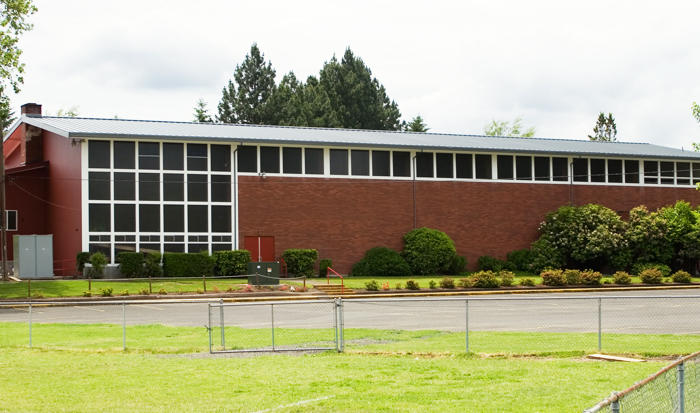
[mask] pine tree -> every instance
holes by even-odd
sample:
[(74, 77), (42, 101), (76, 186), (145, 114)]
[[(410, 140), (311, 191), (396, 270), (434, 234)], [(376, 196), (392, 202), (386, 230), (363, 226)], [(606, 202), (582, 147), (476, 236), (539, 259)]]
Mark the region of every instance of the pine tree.
[(236, 93), (235, 86), (231, 80), (229, 80), (227, 86), (222, 89), (222, 98), (218, 106), (218, 110), (217, 121), (224, 123), (237, 123), (238, 121), (235, 110), (234, 105), (236, 97)]
[(595, 126), (593, 127), (594, 135), (592, 136), (588, 134), (588, 138), (592, 141), (597, 141), (614, 142), (618, 139), (616, 139), (617, 130), (615, 120), (612, 113), (608, 113), (607, 118), (604, 113), (600, 112)]
[(194, 122), (211, 123), (214, 122), (209, 114), (206, 103), (200, 98), (197, 103), (194, 109)]
[(3, 95), (0, 95), (0, 136), (4, 137), (9, 127), (13, 124), (16, 119), (13, 115), (15, 114), (11, 109), (9, 98)]
[(410, 132), (426, 132), (431, 128), (428, 128), (423, 119), (419, 114), (418, 116), (414, 117), (411, 121), (407, 123), (403, 122), (402, 125), (402, 130)]

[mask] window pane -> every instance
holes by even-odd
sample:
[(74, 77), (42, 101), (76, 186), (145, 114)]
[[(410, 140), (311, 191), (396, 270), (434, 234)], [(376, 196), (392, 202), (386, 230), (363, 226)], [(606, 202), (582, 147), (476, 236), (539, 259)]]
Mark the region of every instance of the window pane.
[(505, 155), (497, 155), (497, 173), (498, 179), (513, 179), (513, 156)]
[(187, 143), (187, 169), (191, 171), (207, 171), (207, 144), (195, 144)]
[(199, 202), (207, 202), (207, 175), (192, 174), (188, 174), (187, 193), (188, 201)]
[(211, 175), (211, 198), (212, 202), (231, 202), (231, 182), (230, 175)]
[(472, 168), (472, 154), (456, 154), (456, 170), (457, 178), (466, 178), (470, 179), (473, 175)]
[(211, 159), (211, 171), (218, 171), (227, 172), (231, 170), (231, 166), (230, 145), (210, 145)]
[(453, 160), (453, 154), (449, 153), (436, 153), (436, 174), (438, 178), (453, 178), (453, 167), (454, 169)]
[(516, 179), (521, 180), (532, 180), (532, 157), (528, 156), (516, 156)]
[(644, 161), (644, 184), (658, 184), (658, 161)]
[(115, 256), (117, 257), (117, 261), (119, 258), (119, 253), (124, 252), (135, 252), (136, 250), (136, 245), (131, 243), (127, 244), (115, 244)]
[(208, 252), (208, 244), (188, 244), (188, 251), (189, 253), (193, 253)]
[(639, 161), (635, 160), (625, 160), (625, 183), (639, 183)]
[(184, 175), (180, 174), (163, 174), (163, 197), (165, 201), (184, 201)]
[(237, 154), (238, 164), (237, 168), (239, 172), (257, 172), (257, 147), (253, 146), (239, 146), (236, 152)]
[(110, 200), (110, 172), (89, 172), (89, 178), (88, 176), (89, 186), (88, 191), (90, 200)]
[(535, 167), (535, 180), (540, 181), (550, 181), (550, 157), (534, 157)]
[(110, 168), (110, 141), (101, 141), (89, 140), (88, 145), (88, 168)]
[(674, 162), (660, 162), (661, 170), (661, 184), (674, 184)]
[(212, 226), (212, 232), (231, 232), (231, 206), (226, 206), (215, 205), (211, 206)]
[(611, 159), (607, 161), (608, 163), (608, 182), (615, 183), (622, 183), (622, 160), (613, 160)]
[(159, 148), (159, 144), (154, 142), (139, 142), (139, 169), (160, 169)]
[(693, 185), (697, 184), (700, 180), (700, 163), (693, 162), (692, 165)]
[(89, 204), (89, 232), (110, 232), (111, 228), (110, 204)]
[(184, 232), (184, 205), (163, 205), (164, 227), (164, 232)]
[(390, 151), (376, 151), (372, 150), (372, 176), (390, 176)]
[(140, 243), (139, 246), (139, 251), (143, 253), (160, 253), (160, 244), (152, 243)]
[(573, 169), (574, 181), (579, 182), (588, 182), (588, 158), (577, 158), (573, 160)]
[(392, 153), (393, 159), (393, 176), (398, 177), (407, 177), (411, 176), (410, 156), (410, 152), (396, 152), (396, 151)]
[(114, 220), (115, 232), (135, 232), (135, 205), (131, 204), (132, 205), (114, 204)]
[(208, 232), (208, 207), (205, 205), (188, 205), (188, 232)]
[(348, 175), (348, 151), (341, 149), (330, 149), (330, 173), (333, 175)]
[(352, 175), (367, 176), (369, 175), (369, 151), (365, 150), (351, 150), (351, 165)]
[(158, 201), (160, 198), (160, 183), (159, 174), (155, 173), (139, 173), (139, 199), (146, 201)]
[(179, 252), (181, 253), (185, 251), (185, 249), (184, 244), (179, 243), (175, 244), (171, 243), (165, 243), (164, 246), (164, 252), (175, 252), (175, 253)]
[(114, 168), (119, 169), (135, 169), (135, 142), (114, 141)]
[(309, 148), (305, 148), (305, 174), (323, 174), (324, 172), (323, 149)]
[(605, 159), (590, 159), (591, 177), (591, 182), (605, 182)]
[(16, 231), (18, 227), (17, 226), (17, 211), (15, 210), (6, 210), (7, 223), (7, 227), (6, 227), (8, 231)]
[(224, 244), (212, 244), (212, 253), (216, 251), (228, 251), (232, 250), (232, 245), (231, 243), (228, 243)]
[(114, 172), (114, 200), (135, 200), (135, 173), (128, 173)]
[(183, 144), (179, 143), (163, 143), (163, 170), (184, 170), (184, 151)]
[(677, 184), (680, 185), (690, 185), (690, 162), (679, 162), (676, 164)]
[(139, 206), (139, 232), (160, 232), (160, 205), (143, 204)]
[(260, 160), (261, 172), (270, 173), (279, 173), (280, 167), (279, 147), (272, 147), (260, 146)]
[(284, 173), (297, 174), (302, 174), (302, 163), (301, 148), (283, 147), (283, 169)]
[(475, 154), (475, 159), (476, 179), (492, 179), (492, 160), (491, 155)]
[(569, 181), (569, 167), (567, 158), (560, 158), (556, 157), (552, 158), (553, 180), (556, 181)]
[(433, 168), (433, 152), (417, 152), (416, 155), (416, 171), (417, 177), (434, 177)]

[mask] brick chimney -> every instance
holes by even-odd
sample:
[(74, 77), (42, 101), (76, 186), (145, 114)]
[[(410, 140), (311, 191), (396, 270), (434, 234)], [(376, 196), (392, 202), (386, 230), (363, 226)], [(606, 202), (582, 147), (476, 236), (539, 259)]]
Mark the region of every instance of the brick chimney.
[(21, 106), (21, 114), (25, 115), (37, 115), (41, 116), (42, 112), (42, 107), (40, 104), (34, 103), (26, 103)]
[[(41, 161), (43, 156), (43, 138), (42, 130), (36, 127), (26, 124), (24, 124), (25, 130), (24, 136), (21, 142), (21, 157), (26, 165)], [(32, 103), (26, 103), (21, 106), (21, 115), (36, 116), (40, 117), (42, 112), (42, 107), (40, 104)]]

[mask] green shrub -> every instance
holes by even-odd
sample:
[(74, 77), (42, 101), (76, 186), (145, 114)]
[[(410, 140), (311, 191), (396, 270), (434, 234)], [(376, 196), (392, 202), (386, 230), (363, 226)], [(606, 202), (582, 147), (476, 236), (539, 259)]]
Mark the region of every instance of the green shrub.
[(529, 278), (524, 278), (520, 280), (520, 285), (523, 286), (535, 286), (535, 282), (533, 279)]
[(452, 275), (458, 275), (464, 272), (466, 268), (467, 262), (466, 258), (462, 256), (455, 254), (452, 258), (447, 268), (446, 273)]
[(588, 285), (600, 285), (602, 277), (602, 274), (599, 272), (591, 270), (586, 270), (581, 272), (581, 280), (583, 284)]
[(163, 267), (164, 275), (168, 277), (194, 277), (209, 276), (213, 275), (214, 265), (214, 260), (205, 252), (200, 253), (165, 253), (163, 256)]
[(630, 274), (624, 271), (618, 271), (613, 274), (613, 280), (615, 284), (626, 285), (631, 283), (631, 279)]
[(113, 294), (113, 288), (109, 287), (107, 288), (101, 288), (100, 291), (100, 295), (103, 297), (111, 297)]
[(542, 284), (550, 286), (561, 286), (566, 285), (566, 279), (564, 275), (562, 270), (548, 269), (550, 270), (545, 270), (540, 273), (540, 275), (542, 278)]
[(526, 271), (530, 271), (532, 267), (532, 253), (530, 249), (522, 249), (513, 251), (507, 254), (507, 261), (513, 268), (513, 270)]
[(119, 264), (119, 269), (122, 275), (129, 278), (134, 278), (142, 276), (144, 268), (144, 254), (137, 252), (121, 252), (117, 254), (117, 261)]
[(546, 269), (553, 268), (559, 268), (565, 265), (565, 257), (556, 245), (547, 238), (542, 237), (531, 245), (532, 256), (531, 271), (540, 272)]
[(107, 264), (107, 259), (105, 255), (101, 252), (96, 252), (90, 256), (90, 261), (91, 267), (89, 272), (91, 277), (96, 278), (101, 278), (104, 274), (104, 269)]
[(83, 297), (90, 297), (92, 296), (92, 292), (90, 291), (84, 291), (82, 294)]
[(490, 271), (481, 271), (474, 273), (471, 277), (473, 281), (473, 286), (479, 288), (496, 288), (500, 287), (500, 281), (494, 272)]
[(400, 283), (396, 283), (395, 288), (397, 290), (401, 290), (402, 288), (402, 284)]
[(167, 291), (163, 288), (162, 288), (158, 291), (158, 295), (167, 295)]
[(406, 289), (411, 290), (420, 290), (420, 286), (419, 286), (418, 282), (417, 282), (413, 280), (410, 280), (406, 281)]
[(563, 271), (563, 274), (566, 280), (566, 284), (571, 285), (577, 285), (582, 284), (582, 275), (581, 271), (574, 269), (568, 269)]
[(681, 270), (679, 270), (672, 275), (672, 278), (673, 282), (678, 283), (691, 283), (692, 279), (690, 274), (688, 272)]
[(411, 276), (411, 270), (409, 266), (399, 253), (386, 247), (374, 247), (366, 252), (364, 258), (354, 265), (351, 272), (352, 276)]
[(159, 277), (163, 275), (163, 270), (160, 264), (161, 260), (161, 254), (158, 252), (150, 252), (145, 254), (144, 259), (143, 275), (146, 277)]
[(452, 239), (443, 232), (438, 230), (426, 228), (415, 229), (404, 235), (404, 248), (401, 254), (408, 264), (412, 273), (418, 275), (435, 274), (447, 270), (456, 252)]
[(250, 252), (246, 250), (235, 250), (231, 251), (217, 251), (213, 253), (213, 259), (215, 263), (214, 272), (217, 276), (230, 276), (247, 274), (248, 270), (248, 265), (251, 260)]
[(429, 288), (432, 289), (436, 289), (437, 287), (437, 283), (433, 280), (429, 280)]
[(314, 266), (318, 258), (318, 252), (314, 249), (288, 249), (283, 252), (282, 256), (287, 266), (289, 273), (299, 276), (311, 277), (314, 272)]
[(370, 280), (372, 281), (365, 282), (365, 286), (368, 291), (378, 291), (379, 289), (379, 285), (377, 281), (375, 280)]
[(321, 259), (319, 265), (319, 276), (322, 277), (326, 277), (328, 272), (328, 268), (333, 266), (332, 261), (333, 260), (325, 258), (327, 259)]
[(90, 252), (86, 252), (85, 251), (77, 253), (76, 258), (76, 269), (79, 275), (83, 275), (84, 266), (86, 263), (90, 262), (90, 256), (91, 256)]
[(483, 271), (493, 271), (497, 272), (505, 269), (510, 270), (515, 269), (513, 264), (496, 258), (491, 256), (486, 255), (478, 258), (477, 263), (478, 270)]
[(643, 270), (639, 275), (643, 283), (648, 284), (661, 284), (663, 281), (663, 274), (659, 269), (655, 268), (648, 268)]
[(462, 278), (458, 280), (458, 286), (461, 288), (472, 288), (473, 286), (473, 282), (472, 278)]
[(654, 268), (660, 271), (663, 277), (668, 277), (671, 273), (671, 268), (667, 265), (659, 263), (636, 263), (632, 268), (632, 273), (640, 276), (643, 271), (647, 269)]
[(503, 270), (498, 273), (498, 277), (500, 278), (500, 282), (501, 286), (503, 286), (508, 287), (513, 285), (514, 280), (515, 276), (513, 272), (507, 270)]
[(453, 289), (455, 288), (455, 284), (453, 279), (448, 277), (444, 277), (440, 282), (440, 287), (446, 289)]

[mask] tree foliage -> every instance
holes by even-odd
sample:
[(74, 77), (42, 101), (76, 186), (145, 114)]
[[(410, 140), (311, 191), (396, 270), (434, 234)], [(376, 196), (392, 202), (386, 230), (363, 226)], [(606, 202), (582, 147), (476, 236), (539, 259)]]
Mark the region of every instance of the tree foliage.
[(4, 137), (8, 129), (13, 123), (16, 119), (14, 113), (11, 109), (10, 101), (8, 97), (0, 94), (0, 136)]
[(484, 134), (487, 136), (514, 137), (531, 137), (535, 135), (536, 131), (535, 127), (524, 128), (522, 124), (522, 118), (518, 117), (511, 121), (503, 121), (493, 120), (484, 127)]
[(615, 120), (612, 113), (608, 113), (607, 118), (603, 112), (600, 112), (597, 120), (596, 124), (593, 129), (595, 135), (588, 135), (588, 138), (592, 141), (596, 141), (615, 142), (616, 140), (617, 130)]
[(700, 122), (700, 106), (697, 102), (693, 102), (691, 106), (691, 110), (694, 118), (699, 122)]
[(407, 123), (405, 122), (402, 123), (402, 130), (410, 132), (426, 132), (431, 128), (428, 128), (423, 119), (420, 115), (418, 115)]
[(194, 122), (209, 123), (214, 122), (210, 114), (209, 114), (206, 102), (203, 99), (199, 99), (196, 104), (194, 111)]
[(456, 251), (453, 240), (443, 232), (435, 229), (425, 228), (419, 228), (411, 231), (404, 235), (404, 248), (401, 254), (410, 267), (413, 274), (418, 275), (436, 274), (448, 269), (453, 258), (456, 254)]

